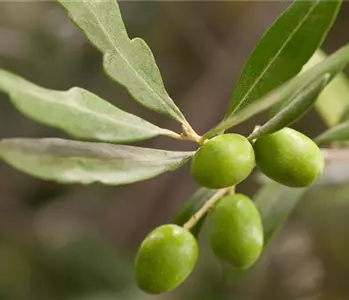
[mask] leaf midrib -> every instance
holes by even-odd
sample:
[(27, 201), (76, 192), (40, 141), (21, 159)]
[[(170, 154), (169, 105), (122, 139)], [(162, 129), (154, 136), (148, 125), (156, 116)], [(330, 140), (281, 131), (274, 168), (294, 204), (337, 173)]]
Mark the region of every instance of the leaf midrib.
[[(52, 90), (42, 87), (36, 85), (25, 79), (6, 71), (0, 69), (0, 82), (3, 77), (3, 81), (8, 83), (0, 87), (0, 91), (8, 94), (12, 98), (16, 97), (17, 92), (18, 88), (15, 88), (12, 90), (11, 86), (21, 85), (15, 81), (17, 80), (23, 84), (27, 85), (26, 93), (35, 97), (37, 100), (45, 103), (47, 101), (65, 107), (70, 108), (74, 108), (83, 113), (86, 113), (108, 121), (113, 124), (117, 125), (121, 124), (125, 126), (143, 130), (151, 133), (166, 134), (172, 131), (165, 129), (161, 128), (149, 122), (129, 113), (122, 110), (114, 106), (108, 102), (100, 98), (97, 95), (91, 94), (103, 101), (113, 109), (119, 110), (121, 114), (125, 114), (128, 116), (138, 118), (143, 121), (145, 126), (138, 126), (132, 122), (131, 123), (122, 121), (118, 118), (113, 118), (104, 113), (98, 112), (87, 108), (83, 108), (77, 105), (73, 102), (63, 101), (57, 101), (55, 97), (51, 96), (52, 93), (56, 93), (59, 99), (62, 95), (65, 98), (71, 98), (70, 94), (74, 89), (80, 94), (85, 90), (78, 87), (73, 88), (66, 91), (62, 91)], [(43, 93), (36, 90), (48, 91), (45, 97), (42, 96)], [(151, 125), (153, 129), (150, 128), (146, 125)]]
[[(57, 101), (51, 96), (49, 95), (44, 101), (40, 93), (35, 92), (37, 91), (29, 90), (28, 93), (31, 94), (36, 97), (42, 101), (46, 102), (47, 100), (51, 102), (51, 103), (55, 103), (64, 107), (73, 108), (77, 109), (78, 110), (83, 113), (86, 113), (97, 116), (110, 122), (117, 125), (122, 124), (128, 127), (132, 127), (137, 129), (141, 129), (143, 131), (147, 131), (152, 133), (156, 133), (156, 131), (151, 130), (148, 128), (144, 129), (146, 128), (139, 126), (137, 126), (133, 123), (127, 123), (119, 120), (117, 121), (105, 114), (100, 113), (96, 113), (95, 111), (84, 108), (77, 106), (74, 102), (58, 101)], [(62, 92), (56, 91), (53, 92), (62, 93), (69, 93), (70, 90)], [(162, 133), (161, 128), (159, 128), (159, 133)], [(155, 124), (153, 126), (158, 128)]]
[[(129, 65), (132, 70), (136, 75), (136, 76), (140, 78), (143, 83), (156, 95), (161, 102), (161, 103), (167, 107), (173, 112), (174, 112), (177, 117), (182, 121), (183, 117), (166, 102), (158, 92), (154, 90), (148, 82), (142, 77), (128, 60), (125, 55), (115, 44), (110, 37), (108, 33), (105, 29), (100, 19), (91, 6), (89, 2), (84, 2), (87, 6), (89, 10), (94, 16), (98, 22), (98, 23), (113, 47), (119, 54), (126, 63), (128, 65)], [(128, 40), (132, 41), (131, 39)], [(171, 99), (170, 96), (169, 99)]]
[[(83, 154), (79, 156), (75, 155), (63, 156), (58, 156), (49, 152), (44, 153), (40, 153), (40, 155), (55, 159), (56, 158), (63, 159), (66, 161), (71, 161), (82, 160), (100, 162), (98, 163), (104, 164), (108, 162), (111, 163), (116, 163), (119, 161), (124, 161), (125, 157), (121, 157), (112, 156), (103, 158), (99, 157), (95, 157), (85, 156)], [(194, 152), (184, 152), (179, 151), (178, 156), (168, 157), (162, 157), (161, 163), (158, 159), (154, 160), (150, 160), (141, 156), (137, 156), (137, 160), (132, 160), (132, 162), (143, 163), (147, 163), (151, 162), (152, 166), (157, 166), (172, 165), (188, 159), (193, 156)], [(6, 141), (12, 139), (5, 139), (0, 141), (0, 148), (2, 145), (11, 149), (7, 152), (16, 153), (20, 155), (33, 156), (37, 156), (37, 153), (35, 151), (35, 147), (31, 147), (24, 150), (23, 148), (17, 148), (10, 144), (6, 145)], [(124, 147), (133, 147), (131, 146), (125, 146), (121, 145)], [(166, 152), (166, 150), (160, 150)], [(167, 151), (170, 152), (175, 152), (173, 151)], [(118, 145), (113, 145), (116, 147)], [(132, 159), (127, 159), (130, 161)], [(22, 139), (23, 141), (26, 139)]]
[(251, 86), (240, 102), (237, 106), (231, 113), (230, 115), (233, 115), (241, 106), (246, 100), (246, 99), (252, 92), (256, 86), (258, 84), (265, 74), (276, 60), (280, 54), (285, 48), (290, 41), (306, 20), (313, 11), (317, 5), (318, 5), (321, 0), (317, 0), (313, 3), (315, 4), (310, 8), (308, 13), (303, 17), (301, 21), (295, 28), (286, 40), (284, 44), (280, 48), (275, 55), (270, 61), (266, 67)]

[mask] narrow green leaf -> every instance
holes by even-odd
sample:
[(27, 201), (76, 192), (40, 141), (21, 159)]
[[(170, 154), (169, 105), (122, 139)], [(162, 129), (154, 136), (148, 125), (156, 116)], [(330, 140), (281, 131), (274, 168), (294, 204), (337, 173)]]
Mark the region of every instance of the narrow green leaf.
[(320, 77), (330, 73), (331, 78), (336, 76), (349, 62), (349, 45), (346, 45), (330, 56), (325, 60), (305, 72), (283, 84), (266, 95), (259, 100), (252, 103), (229, 118), (224, 120), (214, 128), (205, 134), (204, 138), (208, 138), (244, 121), (256, 114), (268, 109), (274, 105), (287, 100), (297, 93), (301, 93), (302, 89), (305, 89)]
[(73, 88), (67, 91), (58, 91), (46, 89), (29, 82), (22, 78), (4, 70), (0, 70), (0, 89), (9, 95), (14, 106), (25, 115), (35, 120), (44, 124), (59, 128), (76, 137), (111, 142), (128, 142), (146, 139), (161, 135), (171, 135), (173, 132), (158, 127), (136, 116), (121, 110), (95, 95), (90, 92), (80, 88)]
[(230, 117), (235, 113), (252, 103), (259, 100), (263, 96), (284, 82), (290, 79), (299, 73), (302, 67), (310, 58), (323, 41), (332, 25), (341, 5), (341, 1), (332, 1), (315, 0), (311, 1), (295, 1), (275, 22), (264, 35), (248, 60), (236, 85), (230, 105), (226, 114), (226, 118)]
[(257, 207), (259, 210), (261, 215), (264, 231), (265, 241), (265, 245), (267, 245), (272, 237), (276, 234), (287, 218), (293, 210), (307, 189), (292, 188), (286, 187), (277, 183), (272, 181), (268, 181), (260, 188), (253, 198)]
[(318, 144), (324, 143), (328, 143), (336, 141), (348, 141), (349, 139), (349, 121), (345, 121), (347, 122), (342, 123), (327, 130), (317, 137), (315, 138), (315, 142)]
[(116, 0), (58, 0), (67, 10), (74, 21), (84, 32), (87, 37), (103, 54), (103, 63), (105, 71), (110, 77), (126, 87), (134, 98), (143, 105), (155, 111), (168, 116), (182, 123), (186, 123), (185, 119), (181, 112), (167, 93), (162, 80), (161, 75), (151, 51), (147, 44), (141, 38), (136, 38), (130, 39), (128, 35)]
[[(349, 81), (346, 75), (341, 71), (321, 93), (318, 98), (315, 104), (315, 107), (319, 113), (320, 116), (323, 120), (328, 126), (333, 126), (344, 120), (344, 115), (349, 109)], [(318, 50), (304, 67), (302, 71), (303, 72), (308, 70), (324, 60), (328, 57), (322, 50)]]
[(349, 120), (349, 107), (342, 106), (342, 111), (341, 118), (339, 120), (340, 123), (344, 122)]
[(195, 153), (191, 152), (183, 152), (169, 151), (128, 146), (74, 141), (54, 138), (42, 139), (19, 139), (5, 139), (0, 142), (0, 156), (5, 162), (22, 171), (32, 175), (43, 179), (56, 181), (64, 183), (76, 183), (89, 184), (95, 182), (100, 182), (105, 184), (116, 185), (126, 184), (147, 179), (158, 175), (165, 172), (174, 170), (184, 164)]
[[(215, 190), (204, 188), (200, 188), (192, 195), (174, 217), (173, 222), (174, 224), (183, 225), (189, 220), (191, 216), (195, 214), (217, 191)], [(198, 235), (200, 231), (204, 221), (205, 217), (204, 217), (191, 229), (192, 233), (196, 236)]]
[(308, 110), (315, 102), (317, 99), (317, 97), (329, 81), (331, 77), (329, 74), (325, 74), (317, 79), (307, 87), (294, 97), (290, 98), (290, 101), (284, 104), (280, 111), (262, 126), (250, 135), (249, 138), (251, 140), (258, 138), (265, 135), (273, 133), (291, 124), (305, 114)]

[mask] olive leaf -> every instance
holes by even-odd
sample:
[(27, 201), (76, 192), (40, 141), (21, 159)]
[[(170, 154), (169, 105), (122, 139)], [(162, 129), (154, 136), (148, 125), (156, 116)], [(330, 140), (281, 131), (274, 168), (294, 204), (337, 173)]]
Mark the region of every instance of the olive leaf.
[(191, 158), (194, 152), (185, 152), (169, 151), (136, 147), (131, 146), (84, 142), (53, 138), (42, 139), (38, 139), (16, 138), (18, 139), (5, 139), (0, 142), (0, 157), (6, 162), (12, 166), (22, 171), (39, 178), (56, 181), (64, 183), (76, 183), (89, 184), (93, 182), (100, 182), (105, 184), (114, 185), (126, 184), (147, 179), (158, 175), (165, 172), (174, 170), (182, 165)]
[(263, 96), (284, 82), (298, 74), (302, 67), (309, 59), (325, 38), (339, 10), (342, 1), (329, 1), (315, 0), (313, 1), (295, 1), (275, 22), (264, 35), (250, 56), (235, 87), (231, 102), (227, 112), (225, 118), (228, 119), (237, 112), (258, 100)]
[(9, 95), (14, 106), (25, 115), (35, 120), (44, 124), (59, 128), (78, 138), (93, 139), (101, 141), (116, 142), (131, 142), (151, 138), (160, 135), (166, 135), (171, 136), (174, 132), (160, 128), (132, 114), (127, 113), (88, 91), (77, 87), (72, 88), (67, 91), (57, 91), (43, 88), (7, 71), (0, 69), (0, 89)]
[(278, 231), (306, 191), (306, 188), (290, 188), (277, 183), (273, 181), (268, 181), (260, 188), (254, 196), (253, 199), (261, 215), (264, 232), (264, 236), (265, 246), (269, 243), (271, 239)]
[(74, 1), (68, 0), (57, 0), (64, 6), (75, 23), (82, 29), (87, 37), (103, 54), (103, 65), (106, 72), (110, 77), (126, 87), (134, 98), (143, 105), (157, 112), (168, 116), (182, 123), (186, 123), (184, 116), (167, 93), (162, 80), (161, 75), (152, 53), (148, 46), (142, 39), (138, 38), (130, 39), (125, 28), (117, 1), (113, 0)]
[(349, 121), (346, 121), (327, 130), (314, 139), (317, 144), (326, 143), (337, 141), (348, 141), (349, 139)]
[(283, 107), (268, 121), (251, 134), (248, 138), (251, 140), (258, 138), (265, 135), (273, 133), (291, 124), (305, 114), (308, 110), (315, 102), (317, 99), (317, 97), (329, 82), (331, 78), (330, 74), (325, 74), (317, 79), (307, 87), (301, 89), (301, 92), (290, 98), (290, 100), (283, 103)]
[(316, 65), (310, 69), (288, 81), (261, 98), (259, 101), (255, 101), (245, 108), (241, 110), (228, 119), (224, 120), (214, 128), (205, 134), (204, 138), (208, 138), (223, 131), (248, 119), (254, 115), (268, 109), (276, 104), (284, 101), (288, 101), (295, 93), (300, 93), (310, 85), (314, 83), (318, 78), (328, 74), (332, 77), (335, 77), (349, 62), (349, 44), (348, 44), (337, 51), (322, 62)]
[[(207, 189), (202, 187), (195, 192), (185, 203), (177, 213), (174, 218), (173, 221), (174, 224), (183, 225), (205, 204), (207, 200), (211, 198), (218, 190)], [(203, 217), (192, 229), (191, 227), (191, 231), (196, 237), (200, 231), (204, 221), (205, 217)]]
[[(344, 120), (344, 113), (349, 110), (349, 81), (346, 75), (341, 71), (325, 88), (318, 97), (315, 106), (320, 116), (323, 120), (328, 126), (333, 126)], [(319, 49), (315, 53), (306, 65), (303, 67), (302, 72), (304, 72), (326, 59), (328, 56), (326, 53)]]

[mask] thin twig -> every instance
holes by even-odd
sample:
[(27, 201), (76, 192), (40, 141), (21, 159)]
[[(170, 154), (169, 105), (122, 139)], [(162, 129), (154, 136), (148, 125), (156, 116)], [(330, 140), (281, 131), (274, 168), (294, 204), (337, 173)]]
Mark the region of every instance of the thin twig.
[(183, 227), (189, 230), (194, 227), (197, 223), (207, 212), (216, 202), (230, 190), (230, 188), (219, 189), (210, 199), (209, 198), (206, 202), (187, 222), (183, 225)]
[(228, 190), (227, 194), (232, 195), (236, 194), (235, 193), (235, 186), (232, 186), (228, 188)]
[(183, 132), (181, 135), (183, 139), (186, 139), (191, 140), (195, 142), (200, 144), (201, 140), (202, 137), (196, 133), (194, 129), (193, 129), (189, 123), (185, 123), (187, 124), (182, 124), (182, 128)]
[(201, 144), (201, 136), (198, 135), (192, 128), (189, 124), (184, 124), (186, 125), (182, 125), (182, 130), (184, 131), (180, 134), (170, 130), (166, 130), (165, 135), (174, 139), (179, 140), (186, 140)]

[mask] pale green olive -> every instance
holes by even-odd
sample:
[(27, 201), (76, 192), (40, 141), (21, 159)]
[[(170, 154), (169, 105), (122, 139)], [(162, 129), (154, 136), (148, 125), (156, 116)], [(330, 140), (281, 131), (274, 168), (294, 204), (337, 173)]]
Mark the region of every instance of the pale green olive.
[(257, 164), (260, 170), (267, 176), (275, 181), (287, 186), (294, 187), (305, 187), (310, 185), (318, 179), (322, 173), (324, 168), (324, 158), (319, 148), (310, 138), (299, 132), (290, 128), (283, 128), (275, 133), (265, 136), (259, 138), (255, 141), (254, 146)]
[(141, 245), (137, 255), (135, 267), (135, 275), (136, 281), (139, 287), (146, 292), (152, 294), (157, 294), (167, 292), (175, 288), (185, 280), (194, 268), (198, 254), (198, 248), (196, 240), (188, 230), (173, 224), (167, 224), (159, 227), (153, 230), (144, 240)]
[(252, 171), (255, 165), (255, 158), (253, 148), (252, 146), (246, 138), (237, 134), (225, 134), (213, 138), (205, 142), (204, 143), (195, 154), (191, 164), (191, 173), (195, 180), (202, 186), (213, 189), (217, 189), (232, 186), (244, 180)]
[(241, 194), (224, 196), (213, 208), (208, 215), (208, 230), (211, 247), (217, 258), (234, 266), (240, 269), (245, 269), (251, 266), (260, 256), (263, 246), (263, 230), (260, 216), (258, 211), (253, 202), (247, 197)]

